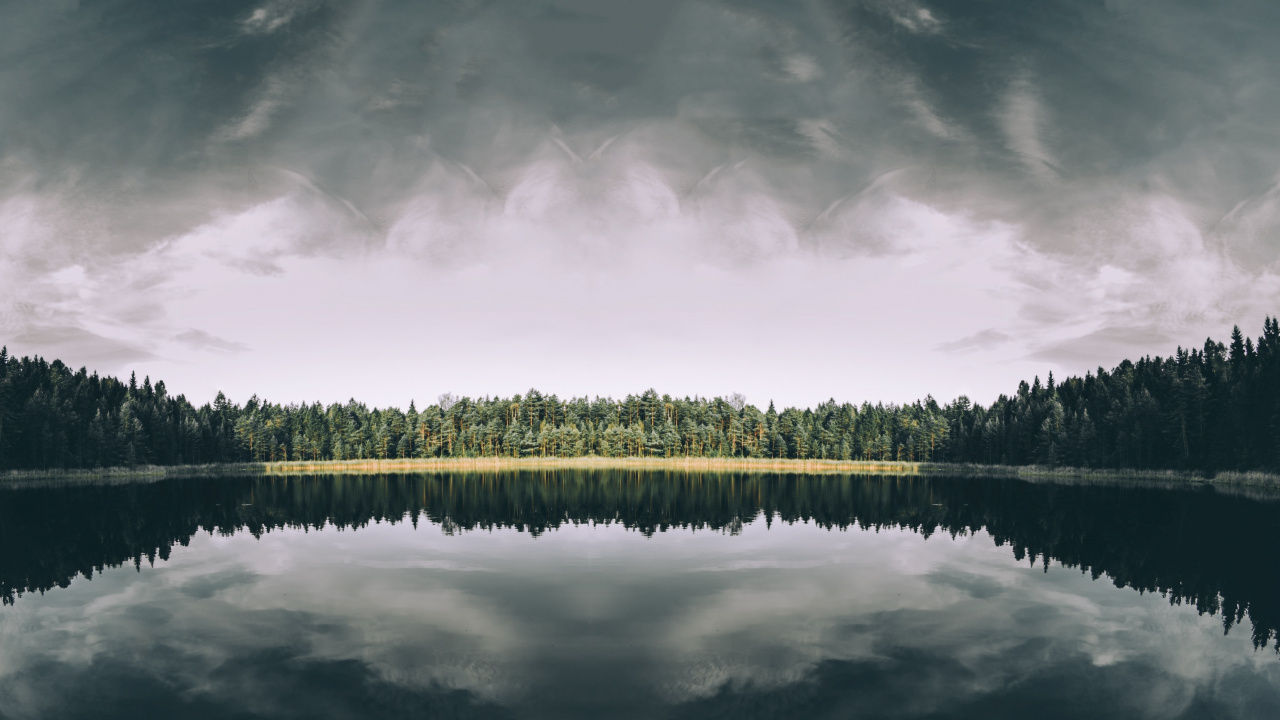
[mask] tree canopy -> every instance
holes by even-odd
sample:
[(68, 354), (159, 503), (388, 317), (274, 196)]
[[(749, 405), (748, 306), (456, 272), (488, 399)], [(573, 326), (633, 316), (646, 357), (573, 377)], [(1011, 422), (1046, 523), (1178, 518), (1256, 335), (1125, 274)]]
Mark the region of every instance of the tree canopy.
[(676, 398), (650, 390), (623, 398), (561, 398), (534, 390), (508, 398), (444, 396), (424, 409), (372, 408), (353, 399), (345, 404), (279, 404), (253, 397), (239, 405), (221, 394), (199, 408), (182, 396), (169, 396), (163, 381), (124, 381), (34, 357), (15, 358), (0, 349), (0, 469), (45, 469), (267, 461), (501, 456), (506, 457), (727, 457), (958, 462), (991, 464), (1194, 470), (1275, 470), (1280, 468), (1280, 322), (1268, 317), (1256, 345), (1236, 328), (1228, 345), (1208, 339), (1200, 349), (1181, 349), (1169, 357), (1146, 357), (1062, 380), (1036, 378), (985, 407), (963, 396), (945, 405), (930, 397), (906, 405), (824, 402), (812, 408), (760, 409), (741, 398)]

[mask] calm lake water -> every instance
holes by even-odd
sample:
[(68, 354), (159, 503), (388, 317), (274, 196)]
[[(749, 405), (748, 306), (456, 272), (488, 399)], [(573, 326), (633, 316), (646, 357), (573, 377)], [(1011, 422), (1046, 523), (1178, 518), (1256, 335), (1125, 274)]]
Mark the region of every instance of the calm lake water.
[(1042, 484), (1008, 479), (859, 477), (598, 472), (184, 479), (151, 483), (0, 489), (0, 718), (800, 718), (1280, 718), (1280, 502), (1203, 488)]

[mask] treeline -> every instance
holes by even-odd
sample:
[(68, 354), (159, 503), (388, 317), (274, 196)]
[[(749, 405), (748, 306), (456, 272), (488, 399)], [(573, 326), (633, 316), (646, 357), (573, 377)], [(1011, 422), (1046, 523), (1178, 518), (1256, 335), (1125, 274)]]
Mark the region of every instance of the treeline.
[(1006, 478), (800, 476), (736, 473), (528, 471), (516, 473), (463, 473), (374, 476), (191, 478), (176, 482), (0, 490), (0, 602), (11, 603), (22, 594), (66, 586), (78, 575), (90, 577), (106, 568), (167, 560), (174, 545), (187, 545), (199, 532), (260, 535), (283, 529), (362, 528), (374, 522), (428, 523), (448, 534), (474, 530), (515, 529), (537, 535), (571, 523), (618, 525), (649, 535), (677, 527), (736, 533), (753, 522), (813, 523), (822, 528), (906, 529), (927, 537), (936, 532), (968, 534), (983, 530), (1020, 560), (1047, 568), (1053, 560), (1143, 592), (1154, 592), (1220, 617), (1226, 630), (1249, 618), (1255, 646), (1271, 645), (1280, 627), (1280, 576), (1272, 570), (1280, 560), (1280, 503), (1228, 495), (1203, 486), (1176, 490), (1138, 486), (1037, 484)]
[(1235, 329), (1229, 345), (1207, 339), (1202, 349), (1178, 350), (1172, 358), (1148, 357), (1055, 383), (1051, 372), (1044, 384), (1038, 377), (985, 408), (963, 396), (943, 406), (931, 397), (906, 405), (824, 403), (810, 409), (761, 409), (740, 398), (673, 398), (651, 390), (622, 399), (560, 398), (533, 390), (510, 398), (454, 398), (447, 394), (425, 409), (370, 408), (362, 403), (283, 405), (252, 398), (240, 406), (219, 393), (214, 402), (197, 407), (181, 395), (169, 396), (163, 382), (120, 381), (38, 358), (13, 358), (0, 349), (0, 470), (271, 461), (500, 456), (723, 457), (920, 461), (1210, 471), (1280, 469), (1280, 323), (1269, 317), (1256, 344)]

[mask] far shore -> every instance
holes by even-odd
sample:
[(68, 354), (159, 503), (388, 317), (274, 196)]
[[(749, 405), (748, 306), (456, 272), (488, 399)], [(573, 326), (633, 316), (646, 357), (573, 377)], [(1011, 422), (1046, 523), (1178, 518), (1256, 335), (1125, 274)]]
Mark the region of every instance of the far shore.
[(492, 472), (570, 470), (628, 470), (643, 471), (765, 473), (817, 475), (976, 476), (1015, 477), (1029, 479), (1103, 481), (1125, 480), (1280, 487), (1280, 475), (1260, 472), (1223, 471), (1210, 476), (1190, 471), (1074, 468), (1066, 467), (981, 465), (911, 462), (678, 457), (672, 458), (616, 458), (591, 456), (571, 458), (510, 458), (494, 457), (280, 462), (169, 466), (148, 466), (60, 470), (15, 470), (0, 474), (0, 485), (20, 486), (35, 481), (132, 481), (184, 477), (233, 476), (275, 476), (444, 472)]

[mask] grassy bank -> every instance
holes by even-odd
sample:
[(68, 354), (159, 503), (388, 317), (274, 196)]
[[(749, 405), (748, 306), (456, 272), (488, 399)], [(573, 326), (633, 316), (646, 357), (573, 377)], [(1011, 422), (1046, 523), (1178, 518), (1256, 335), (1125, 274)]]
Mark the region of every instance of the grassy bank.
[(11, 471), (0, 476), (0, 484), (22, 485), (34, 481), (77, 482), (122, 481), (129, 482), (185, 477), (264, 475), (366, 474), (434, 472), (498, 472), (540, 470), (628, 470), (645, 471), (879, 475), (988, 476), (1095, 481), (1155, 481), (1169, 483), (1205, 483), (1280, 487), (1280, 475), (1257, 472), (1221, 472), (1211, 477), (1189, 472), (1166, 470), (1127, 470), (1029, 466), (971, 465), (907, 462), (718, 458), (619, 458), (597, 457), (561, 458), (487, 458), (453, 458), (252, 463), (213, 465), (147, 466), (94, 469), (32, 471)]
[(875, 461), (791, 460), (729, 458), (615, 458), (590, 456), (573, 458), (454, 458), (417, 460), (294, 462), (265, 464), (264, 472), (270, 474), (323, 473), (344, 472), (367, 473), (443, 471), (500, 471), (578, 469), (590, 470), (605, 469), (708, 472), (743, 472), (821, 474), (919, 474), (921, 463)]

